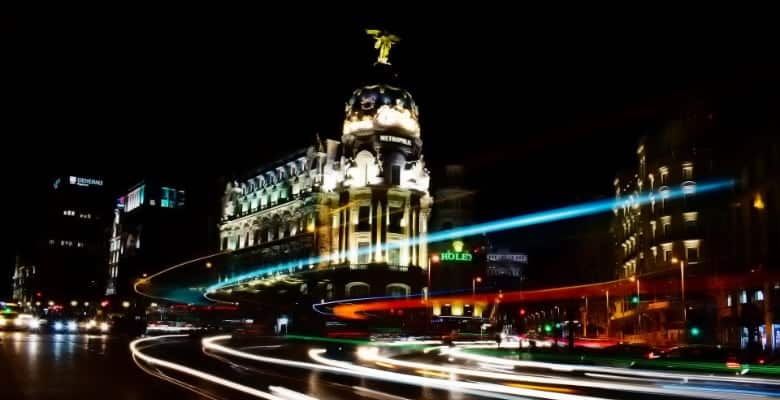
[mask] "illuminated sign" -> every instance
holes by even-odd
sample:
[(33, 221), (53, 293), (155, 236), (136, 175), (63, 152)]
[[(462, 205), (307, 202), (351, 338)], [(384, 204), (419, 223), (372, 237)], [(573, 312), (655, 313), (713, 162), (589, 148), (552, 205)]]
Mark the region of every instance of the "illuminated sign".
[(69, 176), (69, 182), (71, 185), (84, 186), (84, 187), (89, 186), (103, 186), (103, 181), (100, 179), (88, 178), (73, 176)]
[(464, 245), (462, 241), (457, 240), (452, 243), (453, 251), (445, 251), (440, 254), (440, 259), (443, 261), (447, 261), (468, 262), (472, 261), (473, 256), (468, 252), (463, 252), (463, 247)]
[(528, 264), (528, 258), (526, 254), (518, 253), (513, 254), (488, 254), (486, 258), (490, 261), (509, 261)]
[(380, 141), (384, 142), (405, 144), (403, 145), (411, 146), (412, 144), (410, 139), (395, 136), (385, 135), (380, 135)]
[(440, 259), (443, 261), (449, 261), (468, 262), (472, 261), (472, 254), (465, 252), (457, 252), (447, 251), (440, 254)]

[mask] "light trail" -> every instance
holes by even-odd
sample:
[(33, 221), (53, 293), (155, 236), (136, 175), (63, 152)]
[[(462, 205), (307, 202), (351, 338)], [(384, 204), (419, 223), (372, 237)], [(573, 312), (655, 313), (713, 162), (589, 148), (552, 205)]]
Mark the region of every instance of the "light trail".
[[(430, 233), (424, 237), (419, 237), (404, 241), (389, 242), (381, 246), (381, 251), (396, 249), (407, 246), (440, 242), (458, 238), (524, 227), (574, 218), (611, 211), (620, 207), (647, 204), (654, 200), (653, 194), (649, 193), (636, 197), (631, 204), (626, 201), (619, 202), (614, 199), (602, 200), (567, 206), (550, 210), (537, 212), (514, 217)], [(322, 256), (310, 257), (261, 268), (228, 279), (207, 287), (206, 293), (214, 292), (218, 290), (234, 286), (248, 280), (267, 275), (278, 273), (290, 273), (302, 265), (310, 265), (337, 260), (342, 255), (338, 252)], [(696, 184), (695, 189), (695, 194), (701, 194), (723, 190), (735, 186), (735, 180), (718, 180)], [(682, 197), (690, 193), (682, 188), (670, 189), (664, 197), (668, 200)], [(357, 251), (358, 255), (369, 254), (373, 249), (368, 248)]]
[(138, 348), (138, 344), (169, 338), (175, 338), (185, 337), (188, 335), (165, 335), (160, 336), (137, 339), (131, 342), (129, 346), (132, 356), (140, 359), (149, 364), (155, 365), (199, 378), (252, 396), (270, 400), (284, 400), (284, 399), (269, 393), (200, 371), (183, 365), (153, 357), (143, 353)]
[(446, 391), (455, 391), (479, 396), (503, 399), (516, 399), (516, 396), (532, 397), (553, 400), (594, 400), (599, 398), (594, 397), (557, 393), (546, 392), (537, 390), (507, 387), (502, 385), (482, 383), (464, 382), (456, 380), (430, 378), (380, 370), (328, 359), (322, 356), (326, 350), (314, 349), (309, 351), (309, 356), (318, 363), (289, 360), (264, 356), (245, 352), (214, 343), (216, 342), (229, 339), (231, 335), (221, 335), (202, 339), (203, 348), (241, 358), (260, 362), (311, 370), (321, 371), (412, 385), (435, 388)]
[(721, 376), (681, 373), (671, 373), (634, 369), (629, 370), (620, 368), (589, 366), (570, 364), (561, 364), (535, 361), (515, 360), (466, 353), (456, 348), (451, 348), (442, 353), (455, 358), (467, 359), (472, 361), (523, 367), (549, 369), (559, 371), (575, 372), (573, 371), (589, 372), (614, 375), (662, 379), (669, 379), (686, 382), (691, 381), (725, 382), (761, 385), (780, 386), (780, 380), (748, 377)]
[[(400, 360), (388, 357), (380, 356), (376, 347), (372, 349), (363, 349), (358, 352), (358, 357), (364, 360), (379, 363), (383, 363), (411, 369), (418, 371), (436, 372), (460, 376), (469, 376), (501, 381), (511, 381), (513, 387), (522, 387), (530, 389), (547, 390), (537, 385), (548, 385), (552, 387), (565, 386), (595, 389), (599, 389), (660, 395), (682, 396), (706, 399), (721, 399), (722, 397), (710, 392), (704, 393), (696, 393), (695, 390), (682, 385), (674, 388), (659, 387), (643, 385), (596, 381), (568, 378), (544, 377), (508, 372), (495, 372), (450, 366), (445, 366), (412, 361)], [(732, 399), (752, 399), (748, 396), (737, 396)], [(561, 371), (554, 364), (551, 366), (557, 371)], [(563, 371), (569, 372), (573, 369), (564, 369)], [(670, 383), (668, 380), (660, 383)], [(658, 381), (650, 381), (654, 384)]]

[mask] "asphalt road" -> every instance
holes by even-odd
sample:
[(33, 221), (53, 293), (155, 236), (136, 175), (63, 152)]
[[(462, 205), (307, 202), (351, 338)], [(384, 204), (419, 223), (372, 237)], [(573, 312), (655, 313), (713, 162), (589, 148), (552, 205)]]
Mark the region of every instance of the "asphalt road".
[(144, 372), (136, 366), (128, 349), (128, 339), (124, 338), (92, 335), (52, 334), (31, 334), (19, 332), (0, 332), (0, 399), (100, 399), (125, 400), (174, 398), (183, 400), (202, 398), (194, 393), (169, 384)]
[[(130, 338), (89, 335), (8, 333), (3, 331), (0, 335), (0, 399), (178, 399), (246, 399), (256, 397), (294, 399), (304, 395), (322, 399), (350, 399), (401, 400), (405, 399), (540, 398), (554, 399), (625, 398), (636, 400), (664, 397), (668, 398), (699, 397), (703, 394), (708, 398), (773, 398), (780, 384), (772, 382), (760, 385), (710, 380), (690, 383), (675, 376), (653, 379), (632, 376), (632, 371), (602, 376), (574, 371), (565, 372), (535, 367), (506, 368), (499, 365), (438, 354), (436, 350), (426, 354), (418, 350), (384, 349), (380, 355), (381, 359), (354, 359), (352, 351), (338, 352), (339, 345), (331, 346), (328, 353), (318, 353), (314, 350), (329, 345), (320, 341), (266, 339), (250, 341), (213, 341), (241, 354), (232, 354), (210, 347), (204, 351), (204, 344), (197, 338), (187, 336), (144, 339), (136, 342), (136, 360), (129, 349)], [(453, 372), (450, 368), (463, 368), (463, 372)], [(246, 358), (246, 354), (266, 360)], [(617, 384), (636, 388), (613, 387)], [(669, 390), (680, 391), (676, 397)], [(668, 391), (663, 394), (649, 389)]]

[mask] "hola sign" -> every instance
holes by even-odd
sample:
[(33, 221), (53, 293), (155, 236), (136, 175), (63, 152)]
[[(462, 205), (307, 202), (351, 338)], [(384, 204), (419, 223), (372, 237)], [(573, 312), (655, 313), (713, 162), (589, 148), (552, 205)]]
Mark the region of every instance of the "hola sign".
[(463, 241), (457, 240), (452, 243), (453, 251), (449, 251), (443, 252), (440, 255), (441, 260), (444, 261), (471, 262), (473, 257), (471, 253), (467, 252), (463, 252)]

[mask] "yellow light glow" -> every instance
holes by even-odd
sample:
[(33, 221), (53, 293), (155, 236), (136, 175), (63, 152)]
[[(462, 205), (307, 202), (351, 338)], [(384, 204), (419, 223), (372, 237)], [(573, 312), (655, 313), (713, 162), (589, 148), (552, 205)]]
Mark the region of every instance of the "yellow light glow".
[(765, 203), (764, 205), (763, 199), (760, 193), (756, 193), (754, 198), (753, 207), (760, 210), (765, 208)]

